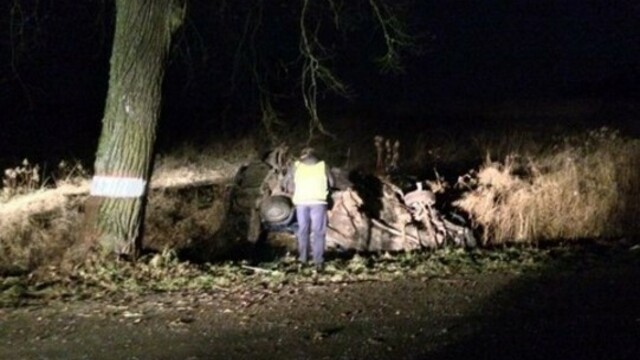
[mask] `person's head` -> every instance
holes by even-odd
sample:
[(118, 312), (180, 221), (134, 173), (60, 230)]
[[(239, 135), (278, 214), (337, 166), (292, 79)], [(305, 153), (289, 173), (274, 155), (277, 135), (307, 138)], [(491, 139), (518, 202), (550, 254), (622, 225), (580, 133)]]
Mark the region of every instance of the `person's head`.
[(302, 149), (300, 155), (300, 159), (303, 160), (314, 157), (316, 157), (316, 152), (314, 148), (310, 147), (306, 147)]

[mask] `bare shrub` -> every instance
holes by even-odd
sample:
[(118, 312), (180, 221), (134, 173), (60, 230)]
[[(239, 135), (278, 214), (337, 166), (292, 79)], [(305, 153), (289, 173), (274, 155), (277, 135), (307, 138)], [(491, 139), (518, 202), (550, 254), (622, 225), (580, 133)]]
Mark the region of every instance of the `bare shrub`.
[(4, 169), (4, 175), (2, 183), (2, 192), (0, 198), (1, 202), (5, 202), (13, 197), (18, 195), (30, 193), (41, 187), (41, 180), (40, 167), (37, 165), (32, 165), (28, 159), (24, 159), (21, 164), (13, 168)]
[(514, 155), (509, 156), (501, 163), (487, 161), (477, 172), (461, 178), (458, 185), (468, 189), (454, 205), (468, 212), (476, 224), (483, 229), (483, 243), (520, 242), (559, 239), (574, 239), (592, 237), (612, 237), (639, 233), (640, 227), (635, 221), (640, 213), (639, 179), (637, 170), (640, 165), (640, 140), (621, 137), (618, 132), (603, 128), (583, 135), (565, 139), (564, 143), (556, 145), (551, 152), (526, 158)]
[(52, 179), (55, 187), (58, 188), (66, 185), (79, 186), (90, 177), (90, 173), (82, 163), (76, 160), (70, 161), (61, 160), (58, 164), (57, 168), (52, 175)]
[(483, 152), (489, 152), (492, 157), (500, 158), (504, 158), (513, 154), (539, 154), (544, 152), (549, 143), (555, 141), (552, 139), (558, 135), (549, 132), (549, 130), (543, 131), (539, 129), (529, 129), (525, 128), (511, 129), (507, 128), (499, 131), (485, 131), (471, 135), (470, 140), (471, 148), (475, 154), (483, 154)]
[(474, 156), (470, 154), (471, 147), (460, 147), (456, 139), (456, 135), (442, 130), (436, 130), (428, 132), (422, 132), (417, 135), (413, 144), (409, 147), (411, 155), (404, 160), (404, 165), (410, 169), (421, 169), (426, 164), (437, 164), (458, 162)]

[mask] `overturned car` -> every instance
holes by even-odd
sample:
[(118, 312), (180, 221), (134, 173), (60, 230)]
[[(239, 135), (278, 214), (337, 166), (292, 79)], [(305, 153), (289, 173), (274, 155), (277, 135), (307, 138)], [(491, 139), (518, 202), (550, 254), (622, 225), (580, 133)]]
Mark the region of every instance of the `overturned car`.
[[(476, 247), (476, 241), (472, 231), (463, 223), (450, 220), (438, 210), (436, 195), (427, 182), (415, 182), (408, 186), (398, 186), (386, 172), (365, 173), (361, 171), (348, 171), (338, 168), (331, 168), (332, 173), (336, 181), (330, 195), (328, 216), (327, 249), (362, 251), (391, 251), (432, 249), (449, 245), (463, 247)], [(290, 237), (291, 245), (295, 244), (296, 219), (294, 206), (289, 195), (285, 192), (283, 182), (292, 159), (286, 146), (280, 146), (270, 152), (260, 161), (248, 164), (239, 170), (233, 185), (229, 215), (237, 220), (233, 227), (240, 232), (245, 228), (246, 240), (254, 243), (266, 239), (269, 233), (278, 232)]]

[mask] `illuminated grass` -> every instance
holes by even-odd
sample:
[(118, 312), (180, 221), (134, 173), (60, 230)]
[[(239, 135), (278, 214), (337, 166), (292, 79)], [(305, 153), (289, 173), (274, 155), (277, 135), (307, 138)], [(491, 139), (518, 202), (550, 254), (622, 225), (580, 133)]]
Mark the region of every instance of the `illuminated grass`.
[(469, 190), (454, 204), (469, 213), (475, 224), (483, 230), (483, 243), (488, 244), (511, 242), (527, 242), (544, 240), (613, 237), (640, 233), (640, 226), (635, 220), (640, 214), (640, 202), (638, 169), (640, 165), (640, 140), (621, 137), (618, 133), (604, 128), (578, 137), (566, 139), (548, 152), (533, 156), (518, 154), (510, 155), (502, 162), (492, 162), (489, 158), (478, 171), (464, 178), (461, 185)]

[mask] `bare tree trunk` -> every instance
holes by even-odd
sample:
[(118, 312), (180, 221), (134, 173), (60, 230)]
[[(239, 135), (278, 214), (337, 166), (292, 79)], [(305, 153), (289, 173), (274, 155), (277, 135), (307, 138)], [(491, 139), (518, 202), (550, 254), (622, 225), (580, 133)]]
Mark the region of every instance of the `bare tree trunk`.
[(110, 65), (110, 76), (102, 129), (95, 161), (95, 173), (87, 206), (87, 226), (89, 241), (103, 250), (103, 253), (135, 257), (141, 246), (143, 218), (157, 126), (161, 105), (161, 95), (165, 66), (165, 60), (171, 40), (172, 33), (181, 25), (185, 10), (183, 0), (116, 0), (116, 26)]

